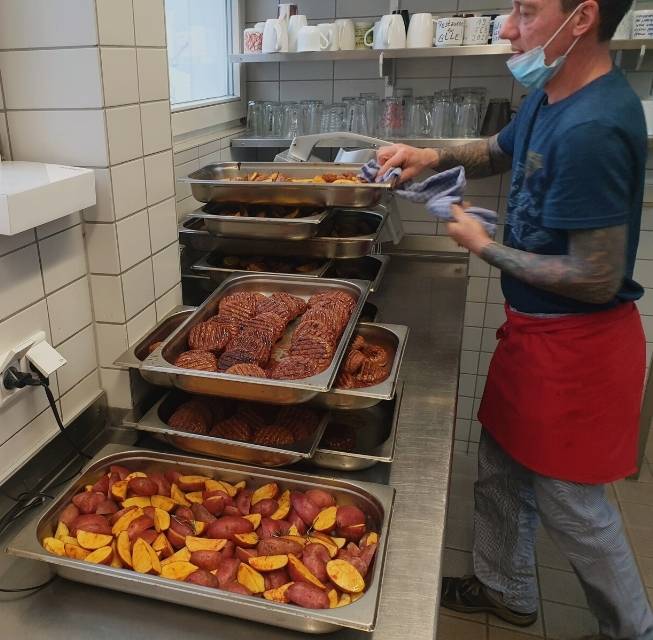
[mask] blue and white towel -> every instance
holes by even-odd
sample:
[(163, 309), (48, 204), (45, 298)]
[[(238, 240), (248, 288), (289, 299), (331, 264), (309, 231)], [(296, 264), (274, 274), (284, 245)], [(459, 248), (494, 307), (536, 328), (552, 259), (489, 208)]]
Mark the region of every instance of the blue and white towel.
[[(448, 222), (453, 220), (451, 212), (451, 204), (462, 204), (466, 182), (464, 167), (460, 166), (436, 174), (421, 182), (410, 181), (393, 190), (393, 194), (412, 202), (425, 204), (428, 212), (440, 220)], [(496, 212), (478, 207), (470, 207), (464, 211), (481, 223), (490, 236), (494, 237), (498, 216)], [(375, 182), (381, 166), (373, 159), (363, 166), (359, 175), (368, 182)], [(393, 168), (383, 176), (381, 182), (389, 182), (401, 176), (401, 168)]]

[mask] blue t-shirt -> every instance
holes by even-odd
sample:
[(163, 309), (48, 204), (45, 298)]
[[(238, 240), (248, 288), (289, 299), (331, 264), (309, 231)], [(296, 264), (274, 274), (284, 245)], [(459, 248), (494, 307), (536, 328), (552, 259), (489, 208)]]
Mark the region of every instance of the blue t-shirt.
[(628, 225), (626, 276), (620, 290), (612, 302), (602, 305), (588, 304), (536, 288), (507, 274), (502, 273), (502, 289), (507, 302), (516, 310), (526, 313), (560, 314), (593, 312), (613, 307), (623, 301), (638, 300), (643, 294), (643, 288), (632, 279), (639, 236), (647, 151), (647, 131), (641, 103), (621, 72), (615, 69), (563, 100), (549, 105), (545, 91), (537, 90), (527, 97), (514, 120), (499, 135), (498, 142), (503, 151), (512, 157), (512, 181), (504, 237), (504, 245), (528, 252), (547, 255), (567, 255), (569, 231)]

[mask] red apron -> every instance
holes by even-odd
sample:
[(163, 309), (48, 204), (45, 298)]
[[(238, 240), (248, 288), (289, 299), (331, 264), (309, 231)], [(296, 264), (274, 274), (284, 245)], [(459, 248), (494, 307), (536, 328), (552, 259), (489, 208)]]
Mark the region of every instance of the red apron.
[(645, 339), (638, 309), (632, 302), (607, 311), (554, 318), (539, 318), (525, 315), (506, 309), (507, 321), (497, 332), (498, 344), (491, 363), (478, 418), (484, 427), (509, 455), (526, 467), (542, 475), (568, 481), (589, 484), (603, 484), (628, 476), (636, 471), (639, 419), (645, 371)]

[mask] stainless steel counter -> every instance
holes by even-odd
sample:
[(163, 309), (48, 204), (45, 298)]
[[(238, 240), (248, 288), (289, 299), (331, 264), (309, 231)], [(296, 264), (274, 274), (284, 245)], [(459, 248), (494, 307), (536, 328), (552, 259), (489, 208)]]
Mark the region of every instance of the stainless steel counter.
[[(347, 630), (328, 635), (339, 640), (434, 640), (436, 632), (444, 534), (466, 286), (464, 256), (457, 260), (411, 255), (393, 255), (380, 292), (371, 299), (379, 306), (382, 322), (407, 324), (412, 330), (402, 372), (405, 385), (395, 462), (351, 475), (357, 479), (391, 484), (397, 490), (377, 626), (373, 635)], [(2, 606), (1, 637), (35, 640), (177, 640), (181, 637), (192, 640), (293, 640), (309, 636), (192, 609), (57, 579), (48, 587), (33, 595), (0, 595)], [(0, 588), (25, 586), (38, 583), (48, 576), (48, 567), (14, 558), (0, 555)], [(109, 429), (109, 438), (127, 443), (134, 433)], [(0, 541), (1, 546), (20, 526), (19, 520)]]

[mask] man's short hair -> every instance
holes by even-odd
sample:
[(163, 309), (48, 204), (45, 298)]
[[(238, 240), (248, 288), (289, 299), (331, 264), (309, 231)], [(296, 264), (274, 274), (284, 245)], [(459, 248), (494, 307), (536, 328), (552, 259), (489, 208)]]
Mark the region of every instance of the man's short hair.
[[(631, 7), (633, 0), (597, 0), (600, 12), (600, 21), (598, 33), (598, 37), (599, 41), (607, 41), (612, 38), (618, 26)], [(583, 0), (561, 0), (562, 8), (566, 13), (573, 11)]]

